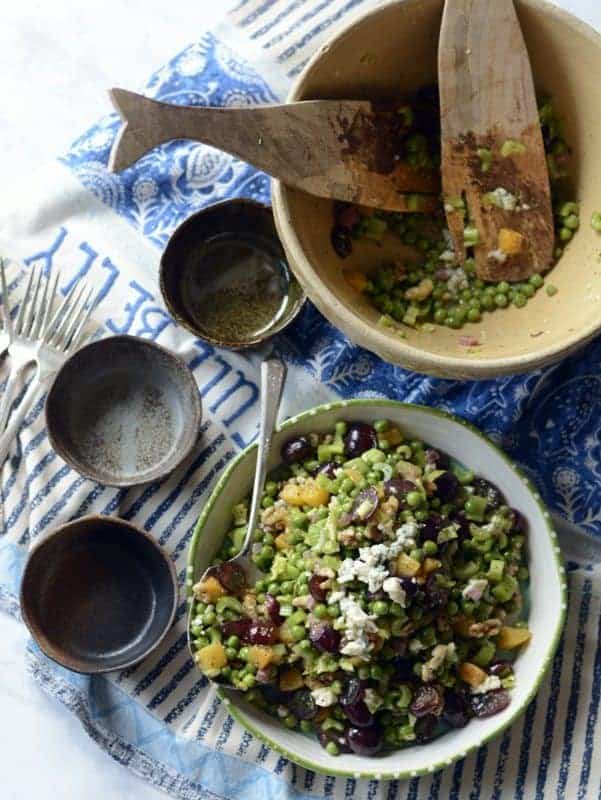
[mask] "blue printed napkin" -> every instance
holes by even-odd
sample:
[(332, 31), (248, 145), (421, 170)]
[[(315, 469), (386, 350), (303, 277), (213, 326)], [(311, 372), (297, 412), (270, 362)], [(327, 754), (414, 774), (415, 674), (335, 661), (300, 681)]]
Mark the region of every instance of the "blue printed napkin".
[[(183, 585), (187, 547), (203, 501), (228, 461), (256, 435), (258, 359), (216, 349), (179, 330), (163, 309), (156, 278), (160, 249), (173, 229), (194, 210), (227, 197), (242, 196), (269, 201), (269, 183), (266, 176), (224, 153), (195, 143), (174, 142), (159, 148), (121, 176), (106, 172), (109, 151), (120, 122), (110, 114), (78, 139), (68, 154), (29, 184), (15, 190), (11, 209), (0, 214), (0, 246), (29, 264), (62, 269), (62, 291), (84, 275), (95, 282), (103, 298), (95, 319), (108, 334), (129, 333), (160, 341), (186, 359), (197, 379), (205, 410), (201, 439), (190, 462), (167, 479), (146, 488), (116, 490), (91, 483), (72, 472), (50, 448), (43, 422), (43, 399), (30, 411), (15, 448), (1, 475), (4, 527), (0, 543), (0, 605), (18, 616), (18, 587), (28, 547), (55, 524), (89, 512), (116, 513), (150, 531), (171, 553)], [(116, 760), (177, 798), (365, 798), (416, 800), (442, 798), (582, 798), (600, 794), (601, 764), (597, 720), (601, 687), (600, 608), (596, 568), (586, 564), (570, 564), (571, 604), (566, 632), (547, 680), (522, 719), (498, 739), (449, 769), (407, 782), (380, 782), (318, 776), (287, 761), (236, 724), (193, 665), (186, 648), (184, 602), (178, 609), (176, 625), (161, 647), (143, 663), (110, 678), (77, 676), (50, 663), (32, 643), (29, 649), (29, 668), (40, 684), (79, 717), (88, 734)], [(477, 383), (444, 381), (417, 375), (387, 364), (353, 345), (309, 304), (294, 325), (274, 343), (290, 367), (285, 414), (333, 397), (384, 396), (441, 407), (475, 422), (522, 464), (551, 507), (596, 535), (601, 532), (601, 340), (559, 365), (527, 375)], [(281, 99), (316, 47), (340, 25), (377, 4), (375, 0), (242, 0), (215, 32), (207, 33), (156, 72), (142, 89), (147, 95), (174, 103), (219, 105), (272, 102)], [(20, 294), (19, 276), (15, 272), (14, 293)]]

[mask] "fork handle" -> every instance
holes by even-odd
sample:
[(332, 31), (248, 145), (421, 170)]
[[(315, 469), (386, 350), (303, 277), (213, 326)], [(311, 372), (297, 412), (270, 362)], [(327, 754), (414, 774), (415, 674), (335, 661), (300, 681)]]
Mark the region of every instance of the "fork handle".
[(18, 408), (12, 416), (8, 425), (0, 437), (0, 465), (2, 465), (8, 456), (13, 441), (16, 436), (27, 413), (31, 408), (37, 395), (45, 380), (36, 373), (29, 385), (25, 394), (20, 403)]

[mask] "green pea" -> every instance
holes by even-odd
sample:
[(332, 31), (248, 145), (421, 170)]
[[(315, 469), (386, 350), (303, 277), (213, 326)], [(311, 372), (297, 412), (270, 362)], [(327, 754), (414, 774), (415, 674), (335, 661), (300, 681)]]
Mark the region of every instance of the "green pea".
[(238, 654), (238, 653), (237, 649), (229, 647), (228, 646), (225, 650), (226, 656), (229, 660), (233, 660), (237, 658)]
[(339, 755), (339, 749), (335, 742), (331, 741), (330, 741), (326, 744), (325, 748), (329, 755), (335, 756)]
[(331, 618), (335, 619), (339, 617), (341, 612), (340, 610), (340, 606), (337, 604), (333, 604), (328, 606), (328, 613)]
[(410, 556), (411, 558), (417, 561), (421, 562), (423, 559), (423, 553), (422, 549), (417, 548), (412, 550), (411, 549)]
[(540, 288), (543, 285), (544, 281), (543, 277), (539, 274), (535, 273), (534, 275), (530, 276), (529, 280), (530, 284), (536, 288)]
[(232, 648), (237, 650), (239, 648), (240, 644), (240, 640), (238, 636), (234, 635), (232, 635), (227, 639), (226, 643), (227, 647)]
[(573, 231), (569, 228), (563, 226), (560, 230), (559, 235), (560, 241), (567, 242), (571, 240), (573, 236)]
[(328, 614), (328, 610), (326, 605), (322, 604), (317, 604), (313, 610), (313, 614), (320, 619), (324, 619)]
[(535, 287), (527, 283), (520, 286), (520, 293), (526, 297), (526, 298), (530, 298), (534, 296), (535, 292)]
[(435, 555), (438, 551), (438, 546), (436, 542), (432, 540), (428, 540), (423, 543), (422, 549), (425, 555), (430, 556)]
[(574, 231), (578, 229), (580, 223), (579, 218), (576, 214), (572, 214), (564, 219), (564, 226)]
[(261, 558), (265, 560), (272, 559), (275, 554), (274, 548), (270, 545), (263, 545), (260, 552)]
[(421, 493), (416, 491), (410, 491), (406, 497), (406, 501), (410, 507), (414, 508), (420, 506), (423, 500)]
[(453, 313), (449, 313), (447, 317), (446, 323), (447, 327), (449, 327), (453, 329), (457, 329), (461, 328), (462, 324), (461, 320)]
[(243, 646), (239, 651), (238, 656), (241, 660), (245, 661), (248, 659), (249, 653), (249, 649), (247, 646)]
[(376, 420), (373, 425), (377, 433), (382, 433), (387, 431), (389, 427), (389, 423), (388, 420)]
[(298, 642), (304, 638), (306, 631), (305, 627), (299, 624), (291, 626), (290, 632), (294, 640)]
[(203, 623), (208, 626), (213, 625), (217, 621), (217, 617), (214, 611), (208, 610), (203, 614)]
[(373, 603), (372, 606), (373, 613), (377, 616), (383, 616), (389, 613), (389, 608), (388, 603), (384, 601), (378, 600)]
[(485, 310), (490, 311), (495, 308), (495, 304), (494, 295), (487, 294), (482, 297), (482, 305)]
[(494, 298), (495, 305), (499, 308), (503, 308), (507, 306), (509, 301), (507, 295), (501, 293), (497, 293)]
[(513, 304), (517, 307), (520, 308), (526, 305), (527, 301), (527, 298), (524, 293), (520, 292), (515, 292), (512, 299)]
[(481, 314), (479, 309), (475, 308), (470, 308), (468, 312), (467, 317), (468, 321), (475, 323), (481, 321)]
[(312, 732), (313, 728), (312, 723), (308, 720), (301, 720), (300, 723), (300, 729), (303, 733), (308, 734)]
[(445, 323), (447, 318), (447, 312), (442, 308), (438, 308), (434, 314), (434, 320), (437, 324), (441, 324), (441, 325)]
[(380, 680), (383, 678), (384, 674), (382, 667), (377, 664), (373, 664), (369, 670), (371, 680)]
[(292, 729), (296, 728), (298, 723), (297, 718), (292, 715), (289, 715), (284, 718), (283, 722), (286, 728)]

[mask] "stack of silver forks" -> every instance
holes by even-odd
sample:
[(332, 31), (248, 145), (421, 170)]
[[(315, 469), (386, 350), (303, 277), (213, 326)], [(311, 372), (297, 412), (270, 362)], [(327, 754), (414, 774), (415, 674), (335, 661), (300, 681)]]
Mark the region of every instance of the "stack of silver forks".
[[(25, 291), (17, 311), (11, 307), (4, 259), (0, 259), (0, 276), (2, 296), (1, 306), (4, 329), (0, 338), (0, 350), (8, 352), (9, 375), (0, 402), (0, 465), (2, 465), (28, 411), (34, 403), (38, 394), (45, 388), (63, 364), (89, 337), (86, 325), (97, 302), (93, 298), (94, 290), (84, 284), (74, 284), (61, 300), (59, 286), (60, 274), (56, 273), (52, 281), (38, 266), (31, 269)], [(21, 384), (29, 379), (28, 387), (22, 397), (17, 397)]]

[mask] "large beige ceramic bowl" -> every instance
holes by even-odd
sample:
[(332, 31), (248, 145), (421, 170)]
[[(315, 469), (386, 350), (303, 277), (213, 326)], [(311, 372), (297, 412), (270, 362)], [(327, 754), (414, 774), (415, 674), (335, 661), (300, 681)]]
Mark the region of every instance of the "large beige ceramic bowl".
[[(399, 242), (382, 247), (363, 242), (349, 258), (341, 261), (333, 252), (329, 239), (332, 220), (331, 203), (274, 182), (273, 200), (278, 231), (292, 268), (312, 301), (328, 319), (354, 341), (390, 361), (421, 372), (447, 377), (487, 377), (531, 370), (565, 357), (596, 335), (601, 327), (601, 235), (594, 233), (589, 224), (593, 210), (601, 210), (601, 79), (601, 37), (574, 17), (540, 0), (516, 0), (539, 92), (551, 94), (565, 121), (565, 134), (574, 151), (572, 189), (581, 204), (582, 227), (552, 272), (552, 282), (560, 291), (550, 299), (543, 290), (524, 309), (510, 308), (487, 315), (481, 323), (468, 325), (460, 332), (436, 326), (434, 334), (407, 329), (405, 340), (377, 324), (379, 313), (344, 281), (343, 269), (375, 267)], [(358, 20), (323, 47), (309, 63), (290, 94), (289, 101), (316, 98), (393, 98), (435, 80), (437, 41), (444, 0), (397, 0), (385, 4)], [(483, 346), (472, 354), (459, 342), (461, 333), (477, 336)]]

